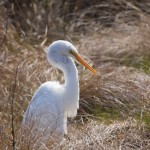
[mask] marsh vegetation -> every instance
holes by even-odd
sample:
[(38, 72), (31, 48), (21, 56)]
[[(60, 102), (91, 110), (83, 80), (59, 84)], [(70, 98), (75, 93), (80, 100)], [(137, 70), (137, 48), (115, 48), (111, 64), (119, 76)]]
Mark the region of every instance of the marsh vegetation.
[(141, 1), (137, 0), (104, 0), (95, 0), (91, 1), (85, 0), (81, 1), (63, 0), (23, 0), (2, 0), (0, 3), (0, 94), (0, 149), (27, 149), (32, 150), (36, 138), (32, 140), (28, 140), (21, 128), (21, 124), (24, 112), (37, 88), (44, 82), (50, 80), (58, 80), (62, 83), (64, 79), (61, 72), (50, 66), (46, 58), (46, 47), (55, 40), (62, 39), (72, 42), (78, 49), (82, 55), (98, 72), (96, 76), (92, 76), (90, 72), (77, 64), (80, 78), (80, 108), (77, 116), (74, 120), (70, 119), (69, 124), (68, 135), (70, 140), (64, 140), (61, 144), (51, 143), (44, 145), (45, 149), (98, 149), (102, 150), (106, 149), (117, 150), (146, 150), (150, 149), (150, 39), (150, 4), (149, 0), (145, 0)]

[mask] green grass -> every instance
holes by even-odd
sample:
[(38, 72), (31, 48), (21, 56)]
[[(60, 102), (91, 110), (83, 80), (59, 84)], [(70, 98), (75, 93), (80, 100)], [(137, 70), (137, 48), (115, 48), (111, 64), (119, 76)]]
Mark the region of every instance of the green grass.
[(140, 61), (139, 66), (139, 68), (143, 70), (145, 73), (150, 74), (150, 58), (148, 57), (142, 57), (144, 58)]
[[(150, 74), (150, 57), (148, 56), (141, 56), (141, 58), (128, 58), (124, 59), (122, 63), (127, 66), (131, 66), (141, 70), (147, 74)], [(138, 59), (140, 60), (137, 60)]]
[(120, 119), (119, 120), (121, 119), (121, 115), (119, 111), (113, 108), (105, 108), (99, 105), (95, 106), (94, 109), (93, 113), (94, 117), (95, 117), (101, 120), (106, 122), (107, 123), (112, 123), (112, 121)]
[(149, 129), (150, 131), (150, 112), (144, 111), (146, 112), (138, 113), (136, 115), (136, 119), (140, 121), (140, 122), (144, 122), (148, 130)]

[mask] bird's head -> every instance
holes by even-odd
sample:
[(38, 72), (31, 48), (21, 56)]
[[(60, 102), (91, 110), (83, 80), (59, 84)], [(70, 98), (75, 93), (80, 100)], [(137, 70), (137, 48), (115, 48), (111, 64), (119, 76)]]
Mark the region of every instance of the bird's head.
[(48, 60), (50, 63), (51, 64), (55, 66), (56, 67), (61, 69), (61, 64), (65, 64), (69, 63), (70, 59), (67, 58), (71, 58), (78, 62), (79, 62), (87, 68), (92, 72), (94, 73), (92, 74), (96, 74), (96, 71), (91, 67), (90, 66), (78, 53), (77, 49), (69, 42), (64, 40), (60, 40), (53, 42), (48, 48)]

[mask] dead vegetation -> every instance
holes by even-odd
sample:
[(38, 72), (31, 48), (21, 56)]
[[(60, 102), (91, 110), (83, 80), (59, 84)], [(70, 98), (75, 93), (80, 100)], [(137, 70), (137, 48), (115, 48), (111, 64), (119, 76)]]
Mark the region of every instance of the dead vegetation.
[(98, 124), (99, 123), (93, 121), (88, 124), (87, 125), (82, 127), (80, 132), (78, 132), (78, 125), (77, 125), (73, 128), (74, 127), (70, 127), (70, 131), (73, 131), (69, 133), (69, 134), (71, 141), (64, 141), (61, 147), (58, 148), (65, 149), (63, 150), (73, 148), (78, 150), (83, 149), (88, 149), (107, 150), (107, 149), (116, 150), (120, 149), (127, 150), (141, 150), (139, 149), (148, 150), (150, 147), (150, 141), (148, 137), (150, 136), (149, 133), (144, 126), (144, 124), (138, 124), (135, 120), (129, 119), (127, 120), (123, 122), (114, 122), (111, 124), (107, 125), (103, 124), (104, 123)]
[[(11, 110), (12, 106), (12, 95), (14, 95), (14, 128), (16, 148), (20, 149), (22, 146), (19, 140), (25, 136), (20, 128), (22, 117), (27, 106), (30, 101), (33, 94), (39, 85), (48, 80), (58, 80), (63, 83), (63, 79), (61, 72), (51, 67), (46, 60), (46, 54), (45, 47), (54, 40), (59, 39), (65, 39), (73, 42), (82, 54), (87, 57), (86, 59), (93, 64), (98, 72), (97, 76), (91, 76), (88, 71), (78, 65), (81, 91), (80, 98), (80, 108), (77, 120), (69, 125), (69, 136), (70, 140), (63, 141), (61, 145), (55, 144), (54, 149), (113, 149), (133, 149), (146, 150), (150, 149), (149, 131), (150, 127), (150, 52), (150, 12), (149, 10), (150, 2), (147, 0), (141, 2), (137, 0), (133, 1), (127, 0), (103, 1), (78, 1), (74, 2), (69, 0), (62, 0), (58, 5), (58, 1), (45, 1), (29, 0), (23, 2), (19, 0), (12, 1), (4, 1), (0, 2), (0, 72), (1, 72), (0, 79), (0, 149), (12, 149), (12, 114)], [(33, 149), (33, 143), (22, 144), (29, 149)], [(88, 116), (98, 121), (90, 121), (81, 126), (87, 118), (89, 121)], [(45, 149), (53, 149), (52, 145), (45, 145)], [(14, 90), (14, 83), (16, 86)]]

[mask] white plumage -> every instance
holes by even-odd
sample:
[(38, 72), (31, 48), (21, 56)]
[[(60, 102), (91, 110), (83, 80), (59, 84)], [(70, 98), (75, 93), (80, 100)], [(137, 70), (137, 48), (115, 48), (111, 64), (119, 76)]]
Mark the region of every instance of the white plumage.
[(24, 115), (23, 122), (24, 125), (29, 128), (33, 127), (35, 132), (44, 133), (43, 140), (46, 139), (54, 133), (60, 137), (63, 137), (64, 134), (67, 134), (67, 117), (75, 117), (77, 114), (77, 110), (79, 107), (79, 91), (78, 72), (75, 65), (74, 60), (78, 61), (90, 70), (95, 74), (97, 72), (87, 64), (79, 55), (76, 49), (70, 42), (61, 40), (60, 40), (53, 42), (48, 48), (47, 58), (50, 64), (59, 69), (64, 73), (65, 79), (65, 83), (61, 85), (59, 82), (53, 81), (49, 81), (42, 84), (38, 89), (34, 95)]

